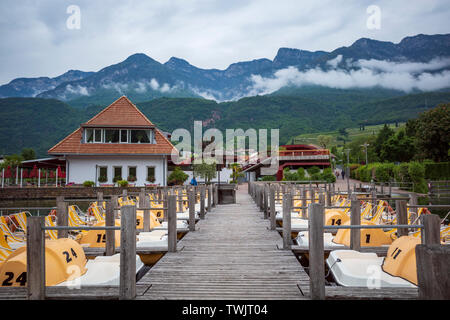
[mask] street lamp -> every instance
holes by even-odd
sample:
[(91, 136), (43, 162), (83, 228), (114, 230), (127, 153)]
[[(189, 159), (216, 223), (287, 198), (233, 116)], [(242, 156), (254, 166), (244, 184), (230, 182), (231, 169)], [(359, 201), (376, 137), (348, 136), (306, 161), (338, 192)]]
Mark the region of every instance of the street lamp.
[(365, 148), (366, 162), (365, 164), (367, 165), (368, 163), (367, 148), (370, 144), (365, 143), (362, 145), (361, 146)]

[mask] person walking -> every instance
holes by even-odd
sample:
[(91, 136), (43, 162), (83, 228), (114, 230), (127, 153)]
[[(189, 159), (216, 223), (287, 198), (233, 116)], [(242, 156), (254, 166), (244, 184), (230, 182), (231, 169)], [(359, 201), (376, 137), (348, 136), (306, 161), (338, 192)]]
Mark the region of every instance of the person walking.
[(344, 168), (341, 172), (342, 178), (344, 181), (345, 177), (345, 172)]

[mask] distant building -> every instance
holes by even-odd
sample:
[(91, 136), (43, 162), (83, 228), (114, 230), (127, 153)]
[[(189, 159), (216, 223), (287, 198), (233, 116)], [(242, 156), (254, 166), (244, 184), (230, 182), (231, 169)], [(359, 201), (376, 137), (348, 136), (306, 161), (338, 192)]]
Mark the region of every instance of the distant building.
[(96, 185), (105, 184), (113, 184), (118, 177), (140, 186), (147, 184), (167, 185), (167, 162), (174, 147), (165, 135), (126, 97), (122, 96), (87, 122), (80, 125), (80, 127), (49, 150), (50, 155), (62, 157), (66, 160), (66, 181), (78, 184), (88, 180), (96, 182)]
[[(329, 149), (322, 149), (316, 145), (297, 144), (295, 145), (281, 145), (278, 157), (278, 169), (276, 175), (277, 181), (280, 181), (283, 177), (283, 172), (284, 168), (296, 169), (302, 167), (306, 169), (315, 166), (323, 169), (331, 166), (331, 155)], [(256, 180), (263, 175), (263, 168), (269, 166), (272, 160), (272, 156), (268, 156), (267, 158), (261, 159), (256, 163), (243, 164), (243, 170), (246, 174), (247, 180), (252, 181)]]

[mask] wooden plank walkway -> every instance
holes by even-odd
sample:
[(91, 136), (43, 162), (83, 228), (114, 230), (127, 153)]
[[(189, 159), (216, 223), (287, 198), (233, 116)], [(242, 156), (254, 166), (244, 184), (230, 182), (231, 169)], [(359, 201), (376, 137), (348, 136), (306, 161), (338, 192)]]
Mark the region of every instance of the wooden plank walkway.
[(137, 284), (139, 294), (136, 299), (215, 299), (219, 300), (236, 299), (274, 299), (293, 300), (308, 299), (309, 291), (309, 278), (291, 251), (277, 249), (277, 243), (280, 238), (278, 232), (268, 230), (269, 221), (263, 219), (263, 214), (258, 209), (248, 194), (246, 184), (237, 190), (237, 204), (218, 205), (202, 220), (197, 223), (195, 232), (189, 232), (177, 245), (184, 248), (176, 253), (167, 253)]

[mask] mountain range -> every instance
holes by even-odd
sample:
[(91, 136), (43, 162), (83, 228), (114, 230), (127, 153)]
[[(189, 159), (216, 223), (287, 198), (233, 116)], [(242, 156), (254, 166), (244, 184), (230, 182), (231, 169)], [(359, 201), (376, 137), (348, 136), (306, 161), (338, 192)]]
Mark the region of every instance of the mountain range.
[[(184, 98), (195, 97), (223, 101), (237, 100), (244, 97), (265, 94), (276, 94), (304, 86), (322, 86), (343, 89), (359, 88), (366, 89), (377, 87), (402, 93), (415, 93), (441, 90), (450, 87), (450, 34), (426, 35), (420, 34), (415, 36), (407, 37), (397, 43), (361, 38), (348, 47), (340, 47), (330, 52), (322, 51), (310, 51), (288, 48), (280, 48), (272, 61), (266, 58), (234, 63), (224, 70), (197, 68), (181, 58), (172, 57), (166, 63), (161, 63), (142, 53), (133, 54), (123, 61), (94, 72), (71, 70), (55, 78), (42, 77), (36, 78), (18, 78), (0, 87), (0, 98), (15, 97), (34, 97), (60, 100), (76, 107), (86, 107), (90, 105), (107, 105), (122, 95), (126, 95), (133, 101), (146, 101), (162, 97)], [(398, 74), (404, 77), (399, 79)]]

